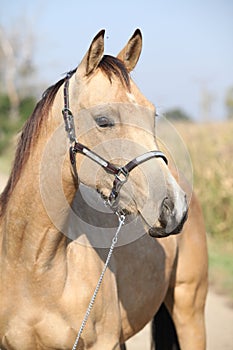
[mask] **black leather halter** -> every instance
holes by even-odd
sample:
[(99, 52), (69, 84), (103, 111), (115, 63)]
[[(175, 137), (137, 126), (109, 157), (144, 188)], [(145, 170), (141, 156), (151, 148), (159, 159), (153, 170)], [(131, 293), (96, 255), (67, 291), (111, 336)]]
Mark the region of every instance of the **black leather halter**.
[(78, 153), (82, 154), (86, 156), (101, 166), (106, 172), (115, 176), (113, 183), (112, 189), (110, 195), (108, 199), (108, 203), (114, 210), (115, 204), (121, 188), (128, 178), (129, 174), (134, 168), (143, 163), (153, 158), (162, 158), (167, 165), (168, 161), (166, 157), (163, 152), (157, 150), (153, 150), (145, 153), (135, 158), (122, 167), (119, 167), (108, 161), (103, 158), (78, 141), (75, 134), (75, 129), (73, 117), (72, 113), (69, 108), (69, 80), (72, 74), (73, 73), (68, 73), (65, 79), (64, 88), (64, 108), (62, 112), (65, 124), (65, 128), (69, 138), (71, 146), (70, 147), (70, 160), (76, 174), (77, 174), (76, 165), (76, 154)]

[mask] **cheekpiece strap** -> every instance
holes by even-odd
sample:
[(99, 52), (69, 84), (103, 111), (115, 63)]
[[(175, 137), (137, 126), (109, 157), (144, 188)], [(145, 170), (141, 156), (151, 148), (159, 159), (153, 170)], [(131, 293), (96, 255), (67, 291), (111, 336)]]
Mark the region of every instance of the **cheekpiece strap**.
[(62, 111), (63, 116), (65, 125), (65, 129), (67, 133), (70, 143), (71, 145), (76, 139), (75, 128), (73, 115), (69, 108), (69, 80), (71, 76), (71, 73), (67, 73), (65, 80), (64, 89), (64, 107)]

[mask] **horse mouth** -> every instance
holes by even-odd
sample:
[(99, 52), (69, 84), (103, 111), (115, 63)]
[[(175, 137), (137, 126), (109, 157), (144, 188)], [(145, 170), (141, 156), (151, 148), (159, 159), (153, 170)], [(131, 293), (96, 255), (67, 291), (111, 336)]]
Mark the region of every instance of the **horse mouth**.
[[(168, 217), (163, 216), (165, 215), (160, 214), (160, 216), (157, 220), (156, 224), (152, 226), (150, 225), (140, 211), (135, 212), (133, 206), (129, 206), (129, 207), (121, 205), (120, 196), (116, 199), (112, 206), (109, 202), (109, 197), (101, 190), (97, 189), (97, 191), (107, 206), (115, 213), (121, 214), (125, 216), (129, 216), (135, 214), (140, 216), (144, 223), (144, 227), (145, 231), (143, 232), (148, 232), (149, 236), (156, 238), (161, 238), (169, 236), (178, 234), (182, 231), (184, 223), (187, 220), (188, 212), (185, 212), (180, 222), (177, 221), (173, 213), (172, 216), (170, 211)], [(132, 201), (129, 203), (132, 205)]]
[(161, 238), (169, 236), (178, 234), (182, 231), (184, 224), (186, 221), (188, 217), (188, 211), (186, 211), (181, 221), (170, 231), (169, 232), (166, 228), (166, 226), (163, 221), (159, 220), (158, 219), (159, 225), (160, 226), (150, 227), (150, 229), (148, 231), (149, 235), (152, 237), (157, 238)]
[(108, 200), (108, 196), (105, 195), (102, 191), (97, 188), (96, 190), (99, 195), (100, 195), (104, 202), (107, 202)]

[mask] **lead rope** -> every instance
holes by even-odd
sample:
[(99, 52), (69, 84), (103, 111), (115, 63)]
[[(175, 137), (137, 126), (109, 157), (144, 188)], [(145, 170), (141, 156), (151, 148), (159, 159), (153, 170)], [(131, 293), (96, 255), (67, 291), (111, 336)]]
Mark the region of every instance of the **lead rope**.
[(104, 265), (103, 269), (97, 284), (90, 302), (87, 309), (86, 313), (84, 317), (77, 336), (74, 344), (72, 350), (76, 350), (79, 341), (82, 333), (86, 325), (89, 316), (92, 309), (99, 290), (102, 282), (110, 260), (115, 246), (117, 242), (119, 233), (123, 225), (125, 220), (125, 216), (116, 212), (119, 222), (117, 230), (112, 240), (112, 241), (107, 258)]

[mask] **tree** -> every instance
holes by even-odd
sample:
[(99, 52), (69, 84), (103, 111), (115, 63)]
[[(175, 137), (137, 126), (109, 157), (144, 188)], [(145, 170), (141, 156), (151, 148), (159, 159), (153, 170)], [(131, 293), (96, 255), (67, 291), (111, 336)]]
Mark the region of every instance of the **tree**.
[(12, 31), (7, 31), (0, 25), (0, 69), (1, 89), (1, 93), (7, 95), (9, 99), (10, 105), (9, 118), (16, 121), (19, 117), (19, 113), (20, 99), (26, 96), (20, 96), (20, 92), (25, 95), (24, 93), (26, 88), (26, 79), (34, 73), (35, 69), (32, 58), (33, 46), (33, 36), (30, 29), (27, 34), (18, 28)]
[(225, 104), (227, 109), (227, 118), (229, 119), (233, 119), (233, 87), (232, 87), (230, 88), (229, 88), (226, 94)]
[(0, 156), (6, 150), (11, 142), (13, 136), (20, 130), (22, 125), (32, 112), (35, 105), (36, 101), (35, 97), (30, 96), (20, 99), (19, 108), (19, 116), (17, 120), (9, 120), (8, 116), (10, 112), (11, 106), (9, 98), (6, 94), (0, 94)]
[(25, 26), (21, 29), (22, 27), (16, 24), (15, 28), (6, 31), (0, 24), (0, 155), (9, 145), (13, 135), (15, 135), (20, 129), (25, 120), (31, 113), (35, 104), (35, 98), (31, 92), (35, 80), (33, 76), (35, 72), (35, 68), (32, 55), (34, 44), (33, 35), (31, 29), (25, 30)]
[(1, 61), (4, 62), (5, 70), (5, 76), (3, 77), (3, 81), (5, 85), (7, 94), (8, 95), (11, 107), (10, 112), (10, 118), (13, 119), (17, 119), (18, 115), (19, 99), (18, 93), (15, 85), (16, 65), (16, 59), (15, 54), (13, 48), (4, 31), (0, 26), (0, 35), (1, 57)]
[(191, 119), (182, 109), (178, 108), (173, 108), (175, 109), (168, 110), (165, 114), (166, 118), (173, 121), (191, 121)]

